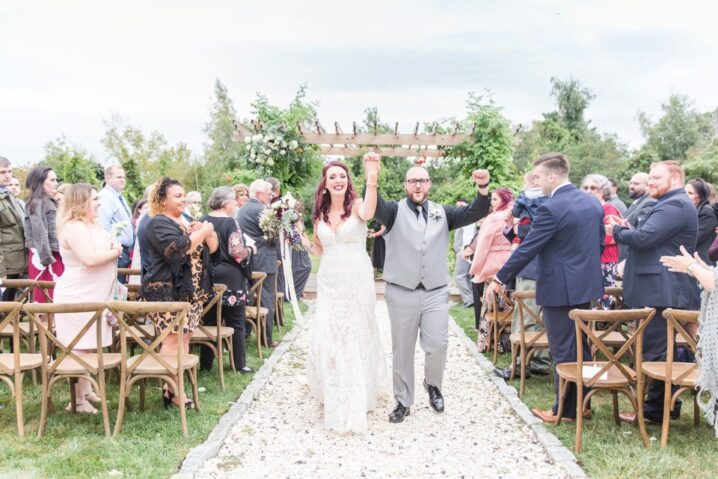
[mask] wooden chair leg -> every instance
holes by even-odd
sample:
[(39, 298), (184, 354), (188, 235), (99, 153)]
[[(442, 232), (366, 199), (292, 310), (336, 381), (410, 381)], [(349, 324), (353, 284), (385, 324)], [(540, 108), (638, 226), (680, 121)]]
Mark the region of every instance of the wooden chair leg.
[(665, 385), (664, 392), (664, 401), (663, 418), (661, 436), (661, 448), (665, 448), (667, 444), (668, 437), (670, 424), (670, 414), (672, 394), (671, 391), (671, 381), (665, 381), (664, 384)]
[(142, 378), (139, 382), (139, 408), (140, 412), (145, 410), (146, 388), (146, 380)]
[(24, 437), (24, 422), (23, 399), (23, 388), (22, 390), (23, 373), (18, 371), (15, 373), (14, 392), (14, 396), (16, 408), (16, 416), (18, 436), (20, 437)]
[(120, 433), (124, 417), (126, 397), (126, 379), (123, 373), (120, 375), (119, 396), (118, 413), (113, 433), (113, 437), (116, 437)]
[(619, 408), (618, 393), (616, 390), (612, 390), (613, 404), (613, 414), (615, 423), (619, 426), (621, 425), (621, 422), (619, 414)]
[(69, 378), (70, 389), (71, 409), (72, 413), (76, 413), (76, 409), (77, 403), (76, 396), (77, 378)]
[(700, 423), (700, 415), (697, 397), (698, 397), (696, 392), (695, 389), (692, 392), (693, 397), (694, 415), (694, 425), (695, 427), (699, 427)]
[(520, 383), (519, 396), (523, 395), (525, 391), (526, 373), (527, 367), (526, 362), (527, 364), (527, 356), (525, 347), (520, 346)]
[[(188, 437), (188, 431), (186, 417), (186, 409), (183, 404), (180, 404), (178, 408), (179, 409), (181, 425), (182, 433), (184, 437)], [(178, 398), (182, 398), (186, 397), (184, 390), (184, 374), (177, 374), (177, 394)]]
[(98, 371), (99, 394), (100, 398), (103, 418), (103, 424), (106, 436), (109, 437), (111, 436), (108, 407), (107, 404), (107, 399), (105, 379), (105, 371)]
[(518, 348), (520, 346), (513, 343), (511, 345), (511, 359), (512, 357), (511, 372), (510, 378), (512, 381), (515, 377), (517, 364)]
[(231, 370), (235, 372), (237, 371), (234, 359), (233, 352), (233, 347), (231, 337), (225, 339), (226, 341), (225, 347), (228, 352), (229, 357), (230, 361)]
[(564, 405), (564, 401), (566, 393), (567, 388), (569, 383), (559, 376), (558, 381), (559, 379), (559, 389), (558, 387), (559, 395), (559, 402), (558, 406), (557, 413), (554, 425), (556, 426), (560, 425), (562, 417)]
[(221, 390), (224, 391), (225, 389), (224, 373), (223, 352), (223, 342), (220, 335), (216, 344), (217, 353), (217, 357), (219, 372), (219, 378)]
[(195, 410), (198, 412), (200, 411), (199, 386), (198, 388), (198, 371), (196, 367), (190, 370), (191, 383), (193, 388), (193, 397)]
[(576, 425), (575, 448), (574, 448), (576, 455), (580, 452), (582, 444), (583, 411), (584, 393), (582, 384), (579, 388), (579, 384), (577, 382), (576, 387), (576, 394), (577, 398), (576, 403)]

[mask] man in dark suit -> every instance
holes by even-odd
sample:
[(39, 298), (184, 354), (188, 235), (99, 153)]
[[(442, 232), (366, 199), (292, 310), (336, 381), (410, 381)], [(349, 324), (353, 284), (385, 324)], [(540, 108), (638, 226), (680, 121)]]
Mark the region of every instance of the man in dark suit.
[(275, 279), (277, 272), (277, 248), (274, 241), (270, 242), (264, 239), (264, 233), (260, 227), (259, 222), (262, 213), (268, 206), (272, 198), (272, 185), (266, 181), (260, 179), (252, 182), (249, 187), (249, 194), (250, 198), (245, 205), (241, 207), (237, 214), (237, 219), (243, 233), (255, 241), (256, 253), (252, 258), (252, 271), (266, 272), (267, 276), (263, 285), (261, 298), (262, 306), (268, 309), (266, 324), (266, 334), (267, 344), (271, 347), (275, 347), (278, 343), (272, 340), (275, 310), (276, 293), (275, 286)]
[[(623, 216), (633, 228), (637, 228), (643, 221), (656, 203), (656, 200), (652, 198), (648, 192), (648, 174), (644, 172), (639, 172), (632, 176), (629, 183), (629, 197), (634, 201)], [(619, 261), (624, 261), (628, 253), (628, 246), (619, 244)]]
[[(698, 231), (698, 221), (696, 209), (684, 190), (684, 172), (679, 163), (674, 161), (663, 161), (652, 165), (649, 175), (648, 190), (651, 197), (657, 200), (656, 204), (637, 228), (632, 228), (627, 220), (610, 217), (607, 233), (612, 235), (617, 243), (628, 246), (629, 250), (624, 272), (623, 291), (625, 304), (632, 308), (652, 307), (658, 311), (644, 331), (643, 348), (643, 361), (664, 361), (666, 357), (667, 341), (667, 324), (662, 315), (664, 308), (674, 308), (696, 310), (700, 308), (700, 296), (696, 281), (687, 275), (669, 271), (659, 261), (660, 256), (673, 256), (681, 254), (679, 249), (682, 244), (691, 255), (695, 250)], [(664, 384), (654, 380), (647, 394), (644, 410), (646, 419), (658, 422), (662, 421)], [(635, 413), (621, 414), (622, 419), (629, 422), (635, 422)], [(677, 403), (672, 415), (676, 418), (680, 413), (680, 403)]]
[[(605, 233), (602, 207), (596, 198), (577, 189), (569, 180), (569, 162), (561, 153), (547, 153), (534, 162), (537, 183), (549, 198), (539, 209), (527, 236), (498, 273), (488, 288), (489, 293), (511, 281), (534, 257), (538, 257), (536, 303), (543, 307), (543, 314), (551, 355), (556, 365), (576, 361), (576, 348), (575, 327), (569, 316), (569, 311), (576, 308), (588, 309), (591, 302), (604, 294), (600, 259)], [(556, 376), (555, 381), (556, 398), (552, 409), (545, 411), (533, 409), (533, 413), (545, 422), (554, 422), (558, 408), (559, 382)], [(574, 419), (576, 411), (576, 392), (574, 384), (568, 390), (564, 403), (564, 418)], [(589, 350), (586, 346), (584, 350), (585, 359), (589, 359)]]

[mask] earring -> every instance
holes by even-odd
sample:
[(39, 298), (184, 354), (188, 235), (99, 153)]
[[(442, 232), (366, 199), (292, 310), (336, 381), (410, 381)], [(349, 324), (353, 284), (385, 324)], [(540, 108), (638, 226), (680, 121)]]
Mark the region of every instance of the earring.
[(325, 188), (322, 193), (322, 195), (326, 195), (327, 193), (327, 189)]

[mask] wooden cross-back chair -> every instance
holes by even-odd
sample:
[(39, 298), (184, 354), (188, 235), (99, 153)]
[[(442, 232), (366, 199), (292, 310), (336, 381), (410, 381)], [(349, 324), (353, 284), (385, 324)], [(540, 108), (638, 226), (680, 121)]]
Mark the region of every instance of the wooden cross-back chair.
[(263, 359), (262, 348), (262, 344), (266, 344), (266, 322), (268, 313), (268, 309), (262, 306), (261, 302), (263, 285), (266, 278), (267, 274), (263, 272), (252, 272), (252, 285), (248, 293), (249, 297), (253, 304), (247, 305), (245, 310), (246, 322), (250, 324), (256, 335), (257, 339), (257, 348), (259, 359)]
[(0, 302), (0, 312), (4, 316), (0, 320), (0, 330), (11, 330), (12, 353), (0, 353), (0, 378), (9, 388), (15, 403), (15, 410), (18, 436), (23, 437), (24, 433), (23, 390), (22, 384), (24, 372), (42, 367), (42, 358), (40, 354), (26, 353), (20, 353), (20, 315), (22, 306), (21, 302)]
[[(195, 411), (200, 411), (197, 377), (198, 356), (183, 353), (184, 328), (187, 323), (187, 316), (192, 304), (184, 302), (124, 302), (112, 301), (107, 304), (108, 310), (117, 318), (120, 335), (121, 370), (118, 415), (113, 435), (117, 436), (121, 429), (129, 393), (134, 383), (140, 381), (140, 410), (143, 406), (144, 388), (145, 379), (156, 378), (167, 383), (173, 393), (180, 398), (184, 397), (184, 375), (186, 374), (192, 386)], [(137, 317), (143, 317), (151, 313), (170, 313), (174, 317), (164, 330), (159, 333), (149, 345), (144, 342), (131, 327)], [(177, 352), (169, 354), (158, 352), (164, 339), (177, 328)], [(127, 345), (130, 339), (142, 347), (142, 353), (128, 357)], [(185, 407), (178, 407), (183, 436), (188, 435)]]
[[(519, 314), (519, 331), (512, 332), (510, 336), (512, 360), (511, 380), (515, 376), (518, 357), (520, 360), (520, 380), (519, 395), (523, 395), (525, 390), (526, 372), (530, 361), (532, 357), (537, 351), (549, 348), (548, 339), (546, 334), (545, 327), (541, 314), (537, 313), (526, 305), (525, 301), (529, 299), (535, 299), (536, 293), (534, 289), (527, 291), (515, 291), (512, 295)], [(540, 329), (537, 331), (526, 331), (525, 320), (527, 315), (534, 319), (536, 326)]]
[(227, 288), (224, 284), (215, 283), (213, 288), (214, 292), (214, 296), (205, 305), (202, 314), (202, 318), (206, 317), (209, 313), (212, 307), (216, 306), (215, 311), (215, 325), (204, 325), (201, 321), (190, 340), (190, 345), (204, 345), (211, 349), (217, 359), (221, 389), (225, 391), (223, 353), (225, 345), (229, 353), (230, 363), (232, 370), (236, 370), (233, 355), (233, 349), (231, 338), (234, 333), (234, 328), (224, 326), (223, 321), (221, 300)]
[[(577, 404), (576, 409), (576, 434), (575, 453), (580, 452), (582, 443), (582, 430), (584, 413), (592, 396), (601, 390), (612, 393), (614, 419), (617, 425), (621, 424), (618, 407), (618, 393), (625, 395), (635, 410), (638, 417), (642, 417), (642, 401), (636, 399), (643, 394), (639, 383), (638, 392), (633, 388), (636, 383), (637, 371), (641, 371), (642, 333), (655, 314), (655, 309), (650, 308), (608, 311), (574, 309), (568, 314), (575, 324), (577, 361), (559, 364), (555, 368), (559, 378), (559, 405), (555, 424), (560, 425), (563, 412), (565, 396), (571, 383), (576, 383)], [(593, 325), (597, 322), (601, 322), (614, 329), (624, 324), (637, 323), (636, 331), (616, 353), (596, 333)], [(583, 338), (585, 334), (589, 347), (594, 345), (606, 360), (583, 360), (584, 346)], [(633, 348), (635, 352), (635, 369), (625, 364), (621, 360)], [(646, 445), (648, 440), (644, 422), (639, 422), (642, 437)], [(584, 395), (584, 387), (592, 389)], [(584, 366), (594, 367), (590, 372)]]
[[(43, 362), (42, 374), (44, 387), (42, 393), (41, 417), (37, 436), (42, 437), (46, 425), (48, 412), (51, 407), (52, 389), (59, 381), (67, 379), (70, 384), (71, 410), (76, 413), (75, 383), (81, 378), (87, 379), (98, 393), (100, 398), (104, 430), (106, 435), (110, 436), (110, 429), (106, 389), (106, 371), (119, 367), (120, 355), (116, 353), (105, 353), (103, 349), (111, 345), (103, 345), (102, 322), (106, 321), (104, 314), (106, 308), (104, 303), (94, 302), (56, 304), (50, 303), (33, 303), (24, 305), (23, 309), (38, 331)], [(53, 326), (57, 324), (57, 314), (69, 314), (86, 313), (90, 316), (67, 345), (59, 340)], [(77, 343), (94, 328), (94, 353), (79, 353), (74, 350)], [(47, 324), (43, 323), (41, 316), (47, 316)]]
[[(667, 444), (670, 424), (669, 414), (682, 394), (689, 391), (694, 393), (693, 401), (694, 411), (694, 426), (699, 427), (700, 416), (696, 392), (695, 390), (699, 374), (698, 364), (694, 362), (679, 362), (674, 360), (674, 348), (676, 344), (676, 333), (684, 339), (683, 343), (695, 354), (697, 350), (697, 345), (696, 341), (689, 332), (690, 326), (698, 324), (700, 312), (674, 309), (669, 308), (664, 310), (662, 316), (667, 322), (667, 344), (666, 361), (658, 362), (642, 362), (642, 368), (638, 368), (639, 376), (639, 389), (644, 389), (644, 375), (650, 380), (663, 381), (665, 385), (663, 415), (661, 438), (661, 447), (665, 448)], [(675, 393), (671, 393), (673, 384), (678, 387)], [(639, 418), (639, 423), (643, 423), (642, 414)], [(638, 399), (643, 402), (642, 396)]]
[[(487, 333), (488, 337), (488, 351), (493, 347), (493, 363), (496, 364), (498, 358), (499, 348), (499, 343), (501, 335), (506, 330), (510, 331), (513, 314), (514, 303), (504, 290), (496, 290), (487, 298), (486, 311), (485, 317), (487, 321), (488, 329)], [(500, 308), (502, 299), (504, 303), (503, 309)], [(490, 282), (491, 278), (487, 280)]]
[[(2, 286), (8, 289), (15, 289), (17, 293), (14, 301), (21, 303), (31, 302), (33, 293), (36, 283), (35, 281), (26, 279), (3, 279)], [(35, 351), (35, 340), (36, 336), (34, 327), (30, 321), (19, 321), (20, 340), (25, 344), (27, 351), (31, 353)], [(4, 338), (13, 338), (13, 332), (12, 325), (8, 323), (6, 326), (0, 328), (0, 342)]]

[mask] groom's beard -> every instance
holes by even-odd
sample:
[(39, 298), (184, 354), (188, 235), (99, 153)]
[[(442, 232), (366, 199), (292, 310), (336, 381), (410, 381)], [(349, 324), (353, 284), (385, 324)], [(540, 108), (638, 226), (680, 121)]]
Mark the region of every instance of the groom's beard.
[(418, 205), (420, 205), (424, 203), (428, 197), (428, 191), (423, 191), (423, 190), (418, 192), (414, 191), (411, 192), (407, 194), (407, 199), (412, 202)]

